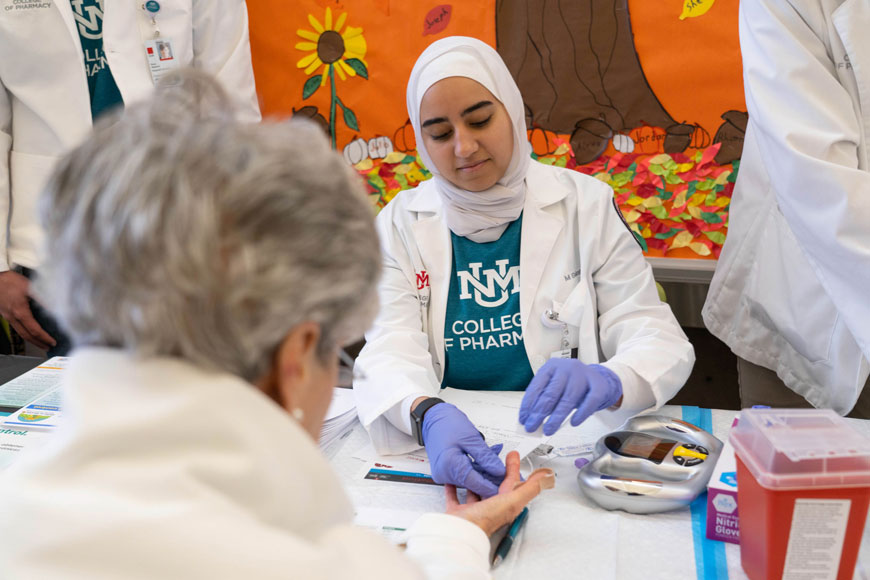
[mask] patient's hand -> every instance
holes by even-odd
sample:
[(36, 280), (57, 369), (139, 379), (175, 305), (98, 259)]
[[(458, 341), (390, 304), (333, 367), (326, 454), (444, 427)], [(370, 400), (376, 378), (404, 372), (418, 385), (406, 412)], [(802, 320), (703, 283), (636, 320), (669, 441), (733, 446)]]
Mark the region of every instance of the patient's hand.
[(445, 485), (446, 497), (446, 512), (465, 519), (477, 525), (489, 536), (502, 527), (512, 522), (527, 504), (543, 490), (555, 487), (555, 476), (552, 470), (545, 468), (536, 470), (523, 482), (520, 476), (520, 457), (515, 450), (506, 455), (506, 476), (499, 488), (498, 494), (483, 501), (471, 491), (467, 493), (466, 503), (462, 504), (458, 500), (456, 486), (449, 484)]

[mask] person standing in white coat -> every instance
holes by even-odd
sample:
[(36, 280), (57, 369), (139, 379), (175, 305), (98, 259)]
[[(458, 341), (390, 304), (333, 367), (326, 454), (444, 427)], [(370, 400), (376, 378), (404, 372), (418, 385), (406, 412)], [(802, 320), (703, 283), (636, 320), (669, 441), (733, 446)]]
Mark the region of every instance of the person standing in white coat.
[(867, 1), (829, 0), (745, 0), (740, 3), (740, 37), (749, 121), (739, 173), (731, 205), (729, 230), (702, 314), (709, 330), (727, 344), (737, 356), (742, 406), (761, 404), (780, 407), (819, 407), (870, 419), (870, 363), (870, 169), (868, 143), (870, 132), (870, 5)]
[(403, 453), (425, 445), (436, 481), (460, 485), (482, 496), (493, 495), (505, 471), (496, 446), (491, 449), (461, 410), (436, 398), (440, 388), (526, 390), (518, 418), (530, 432), (544, 424), (544, 433), (553, 433), (570, 414), (572, 426), (601, 410), (615, 424), (635, 413), (662, 405), (674, 395), (690, 374), (695, 354), (668, 306), (659, 300), (651, 270), (614, 203), (611, 187), (580, 173), (531, 161), (522, 98), (507, 68), (495, 50), (475, 38), (451, 37), (434, 42), (417, 59), (407, 87), (407, 105), (421, 157), (434, 176), (413, 190), (400, 193), (378, 216), (385, 270), (379, 291), (382, 307), (357, 361), (367, 378), (353, 382), (359, 415), (379, 453)]
[(121, 120), (97, 129), (92, 137), (59, 163), (39, 207), (49, 252), (36, 288), (38, 296), (52, 300), (58, 317), (78, 345), (63, 376), (64, 417), (44, 448), (28, 452), (0, 477), (0, 565), (4, 579), (272, 579), (489, 578), (489, 534), (511, 521), (534, 496), (555, 483), (552, 470), (539, 470), (520, 482), (518, 454), (509, 457), (508, 474), (497, 498), (459, 504), (455, 488), (447, 487), (447, 514), (426, 513), (409, 529), (405, 554), (373, 531), (354, 526), (352, 505), (316, 444), (337, 378), (340, 346), (363, 331), (376, 312), (380, 257), (372, 215), (355, 175), (312, 122), (245, 124), (233, 119), (225, 93), (207, 76), (190, 70), (158, 88), (154, 101), (129, 108)]
[[(191, 66), (212, 73), (232, 93), (241, 118), (254, 122), (260, 119), (251, 61), (246, 5), (244, 0), (120, 1), (88, 0), (57, 0), (49, 2), (0, 0), (0, 103), (0, 300), (0, 313), (25, 340), (48, 352), (49, 356), (65, 354), (71, 346), (48, 312), (52, 305), (41, 305), (29, 299), (29, 281), (40, 268), (39, 245), (43, 236), (36, 217), (36, 198), (56, 160), (88, 135), (96, 118), (107, 110), (135, 102), (150, 94), (157, 77), (176, 67)], [(171, 58), (161, 60), (157, 46), (171, 48)]]

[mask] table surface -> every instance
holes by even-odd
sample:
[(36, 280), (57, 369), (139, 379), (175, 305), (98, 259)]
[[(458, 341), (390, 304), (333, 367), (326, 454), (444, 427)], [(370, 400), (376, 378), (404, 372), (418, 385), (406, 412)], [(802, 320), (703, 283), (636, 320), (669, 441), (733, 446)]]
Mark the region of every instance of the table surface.
[[(739, 545), (709, 540), (705, 536), (705, 496), (693, 507), (665, 513), (642, 515), (603, 510), (583, 495), (578, 488), (574, 461), (578, 456), (531, 459), (535, 467), (550, 467), (556, 472), (556, 487), (543, 493), (530, 504), (530, 516), (506, 560), (492, 574), (498, 580), (540, 578), (551, 580), (583, 577), (601, 580), (624, 580), (658, 578), (737, 580), (747, 578), (741, 567)], [(369, 441), (358, 421), (350, 434), (332, 450), (332, 463), (356, 507), (365, 502), (371, 508), (371, 482), (361, 479), (365, 463), (353, 455)], [(726, 438), (737, 411), (699, 409), (695, 407), (664, 406), (658, 413), (683, 419), (708, 429), (721, 439)], [(550, 441), (556, 448), (595, 440), (609, 430), (593, 416), (578, 428), (562, 428)], [(870, 580), (870, 524), (865, 529), (855, 579)], [(863, 432), (870, 434), (870, 421), (851, 420)], [(431, 497), (425, 501), (428, 509), (443, 509), (443, 505), (433, 507)], [(390, 509), (396, 505), (382, 505)]]
[(34, 368), (44, 361), (44, 358), (27, 356), (5, 355), (0, 355), (0, 385), (1, 385)]

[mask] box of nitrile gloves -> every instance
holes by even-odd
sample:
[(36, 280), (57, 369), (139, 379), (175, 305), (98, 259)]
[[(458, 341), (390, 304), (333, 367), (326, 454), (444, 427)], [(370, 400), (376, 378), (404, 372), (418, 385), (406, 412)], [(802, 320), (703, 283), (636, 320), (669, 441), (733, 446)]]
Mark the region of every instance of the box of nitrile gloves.
[[(707, 487), (707, 521), (706, 538), (734, 543), (739, 543), (739, 527), (737, 497), (737, 472), (735, 454), (729, 438), (725, 438), (725, 443)], [(732, 428), (737, 424), (739, 419), (735, 418), (732, 424)]]

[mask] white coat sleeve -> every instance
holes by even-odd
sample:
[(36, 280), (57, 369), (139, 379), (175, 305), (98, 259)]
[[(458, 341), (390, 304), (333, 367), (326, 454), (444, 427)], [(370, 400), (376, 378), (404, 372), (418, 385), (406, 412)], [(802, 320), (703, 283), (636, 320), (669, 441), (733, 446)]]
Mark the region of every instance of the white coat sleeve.
[(410, 232), (401, 232), (391, 217), (399, 211), (397, 206), (388, 206), (379, 215), (376, 222), (382, 245), (383, 271), (378, 290), (380, 305), (379, 313), (372, 327), (365, 335), (366, 343), (356, 362), (366, 378), (354, 381), (354, 393), (360, 420), (369, 433), (374, 447), (380, 454), (397, 454), (409, 452), (420, 448), (415, 439), (392, 424), (384, 415), (392, 407), (413, 396), (436, 396), (440, 389), (440, 382), (436, 376), (429, 348), (429, 337), (423, 326), (424, 313), (416, 284), (416, 275), (408, 243), (406, 236)]
[(10, 217), (11, 201), (11, 190), (10, 159), (12, 143), (12, 111), (9, 96), (4, 85), (0, 81), (0, 224), (3, 224), (0, 228), (0, 272), (6, 271), (10, 269), (8, 258), (8, 242), (7, 225)]
[(660, 301), (651, 268), (645, 260), (639, 246), (612, 202), (612, 196), (608, 194), (609, 201), (600, 205), (602, 226), (597, 242), (600, 248), (593, 254), (601, 257), (592, 274), (597, 302), (600, 345), (605, 361), (603, 365), (615, 372), (623, 382), (623, 400), (618, 413), (635, 413), (651, 407), (658, 408), (674, 396), (689, 377), (695, 360), (694, 350), (675, 318), (669, 306)]
[[(745, 0), (740, 3), (739, 24), (747, 108), (754, 127), (762, 161), (766, 167), (780, 210), (823, 287), (866, 356), (870, 358), (870, 303), (867, 299), (870, 275), (870, 172), (859, 169), (859, 157), (867, 154), (862, 149), (862, 120), (847, 91), (838, 78), (837, 67), (852, 65), (833, 62), (821, 35), (827, 36), (828, 31), (814, 31), (808, 21), (823, 22), (821, 2)], [(870, 54), (861, 54), (862, 62), (870, 66)], [(870, 10), (864, 2), (863, 11), (870, 18)], [(804, 4), (803, 15), (796, 7)]]
[(240, 120), (257, 123), (261, 118), (256, 91), (251, 56), (247, 8), (244, 0), (222, 0), (218, 2), (211, 0), (193, 0), (193, 34), (194, 66), (213, 74), (233, 98), (237, 106)]

